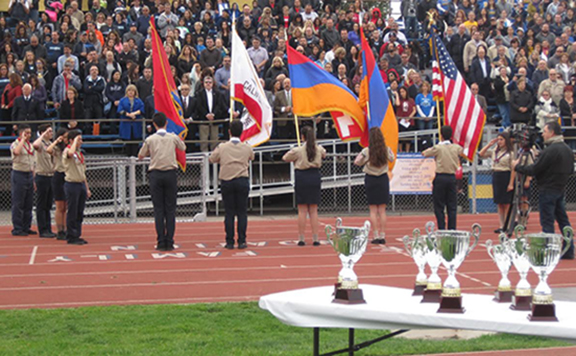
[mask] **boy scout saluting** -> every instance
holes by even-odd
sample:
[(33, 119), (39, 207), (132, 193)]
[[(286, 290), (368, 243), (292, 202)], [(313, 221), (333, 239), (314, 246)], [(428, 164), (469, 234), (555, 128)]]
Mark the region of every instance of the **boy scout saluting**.
[(21, 124), (18, 129), (19, 137), (14, 141), (10, 147), (12, 161), (11, 184), (12, 210), (12, 223), (13, 225), (12, 236), (21, 236), (36, 235), (35, 231), (31, 230), (33, 199), (33, 180), (34, 158), (34, 150), (29, 141), (31, 136), (31, 131), (30, 126), (26, 124)]
[(157, 130), (155, 134), (147, 138), (144, 143), (137, 156), (141, 160), (148, 156), (151, 157), (149, 168), (150, 189), (154, 211), (155, 224), (157, 235), (157, 244), (156, 249), (160, 251), (170, 251), (174, 250), (175, 217), (177, 197), (177, 173), (178, 165), (176, 157), (176, 149), (182, 150), (186, 150), (186, 146), (182, 140), (175, 134), (166, 132), (167, 119), (164, 113), (160, 112), (154, 114), (153, 119), (153, 124)]
[(68, 210), (66, 219), (67, 231), (67, 244), (82, 245), (89, 243), (81, 238), (83, 217), (86, 200), (91, 196), (86, 177), (86, 170), (85, 157), (81, 151), (82, 137), (79, 130), (74, 130), (69, 132), (68, 136), (70, 144), (64, 149), (62, 156), (65, 172), (65, 183), (64, 188), (66, 196)]
[(456, 230), (457, 196), (455, 172), (460, 165), (459, 156), (463, 155), (463, 148), (456, 144), (450, 142), (452, 135), (452, 128), (446, 125), (441, 127), (441, 137), (442, 141), (438, 144), (422, 152), (425, 157), (434, 157), (436, 162), (436, 175), (433, 182), (433, 199), (434, 211), (437, 221), (438, 229), (444, 230), (446, 227), (444, 208), (447, 207), (448, 219), (448, 230)]
[(50, 211), (52, 207), (53, 200), (52, 179), (54, 172), (54, 162), (52, 154), (47, 152), (48, 147), (50, 147), (53, 136), (53, 131), (50, 124), (43, 124), (39, 126), (40, 136), (34, 141), (33, 146), (35, 150), (36, 167), (35, 176), (36, 190), (37, 194), (36, 209), (37, 224), (39, 232), (41, 238), (53, 238), (57, 236), (51, 230), (51, 218)]

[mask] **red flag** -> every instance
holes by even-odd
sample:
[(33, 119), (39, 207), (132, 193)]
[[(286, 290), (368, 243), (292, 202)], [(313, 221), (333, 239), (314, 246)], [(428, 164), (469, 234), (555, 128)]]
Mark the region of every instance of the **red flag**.
[[(154, 17), (152, 15), (150, 22), (152, 45), (152, 54), (154, 78), (154, 102), (156, 111), (165, 113), (167, 120), (167, 132), (171, 132), (176, 134), (183, 140), (185, 139), (188, 131), (183, 119), (183, 113), (182, 106), (170, 67), (167, 56), (160, 37), (156, 29)], [(186, 171), (186, 151), (176, 149), (176, 156), (178, 163), (182, 170)]]

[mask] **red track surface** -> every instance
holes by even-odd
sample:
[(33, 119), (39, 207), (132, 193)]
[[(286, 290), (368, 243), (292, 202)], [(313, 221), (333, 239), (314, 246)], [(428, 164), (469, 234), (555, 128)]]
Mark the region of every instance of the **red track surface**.
[[(333, 284), (341, 265), (330, 245), (312, 247), (310, 237), (306, 247), (295, 246), (297, 224), (296, 219), (249, 221), (248, 240), (251, 244), (247, 250), (226, 250), (220, 245), (223, 241), (223, 223), (217, 222), (178, 224), (176, 238), (179, 249), (161, 258), (154, 258), (154, 230), (151, 224), (119, 225), (89, 225), (84, 227), (84, 236), (90, 243), (84, 246), (73, 246), (51, 239), (12, 237), (7, 226), (0, 231), (0, 308), (43, 308), (103, 305), (212, 302), (256, 300), (262, 295), (287, 290)], [(405, 254), (400, 238), (418, 227), (422, 230), (426, 221), (433, 220), (433, 216), (393, 216), (388, 219), (387, 246), (370, 245), (355, 269), (361, 282), (411, 288), (417, 271), (414, 262)], [(459, 269), (459, 279), (465, 292), (492, 293), (500, 277), (498, 270), (487, 254), (484, 245), (479, 245)], [(496, 215), (459, 215), (458, 222), (459, 229), (469, 229), (472, 223), (479, 222), (483, 228), (481, 243), (498, 237), (492, 232), (496, 227)], [(561, 261), (549, 280), (552, 287), (576, 287), (576, 261)], [(356, 217), (343, 218), (345, 225), (360, 225), (364, 219)], [(531, 217), (530, 229), (538, 230), (537, 215)], [(114, 246), (128, 246), (134, 250), (114, 250)], [(322, 223), (334, 224), (334, 218), (323, 218)], [(530, 274), (530, 283), (536, 284), (536, 275)], [(513, 271), (510, 278), (514, 284), (518, 277)], [(570, 213), (571, 220), (576, 221), (576, 213)]]

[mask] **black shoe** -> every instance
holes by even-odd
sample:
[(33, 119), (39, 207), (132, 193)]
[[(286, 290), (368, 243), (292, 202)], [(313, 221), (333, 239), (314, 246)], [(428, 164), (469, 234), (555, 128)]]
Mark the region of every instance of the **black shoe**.
[(305, 241), (300, 241), (296, 244), (299, 246), (305, 246)]
[(380, 240), (380, 244), (381, 244), (385, 245), (386, 243), (386, 239), (385, 238), (381, 238)]
[(493, 230), (495, 231), (493, 232), (498, 234), (503, 232), (503, 229), (499, 228), (500, 229)]
[(226, 244), (225, 247), (227, 249), (232, 250), (234, 249), (234, 245), (232, 244)]
[(372, 240), (371, 243), (374, 244), (380, 244), (380, 239), (376, 238)]
[(28, 233), (23, 231), (12, 231), (12, 235), (15, 236), (28, 236)]
[(165, 251), (166, 245), (164, 242), (158, 242), (156, 246), (155, 247), (156, 250), (161, 251)]
[(313, 246), (320, 246), (320, 242), (318, 241), (314, 241), (313, 244)]
[(53, 238), (57, 236), (57, 235), (53, 233), (50, 231), (46, 232), (44, 232), (40, 233), (40, 238)]
[(59, 231), (57, 235), (57, 240), (66, 240), (66, 232), (63, 231)]
[(26, 234), (33, 235), (37, 235), (37, 232), (33, 230), (30, 229), (26, 231), (28, 233)]
[(566, 254), (561, 257), (562, 260), (573, 260), (575, 259), (575, 255), (573, 254)]
[(78, 239), (84, 244), (88, 244), (88, 241), (85, 240), (81, 238)]
[(173, 251), (174, 249), (174, 248), (173, 244), (168, 244), (167, 246), (166, 244), (164, 251)]
[(78, 245), (83, 245), (86, 243), (83, 240), (79, 239), (72, 239), (74, 240), (69, 240), (68, 239), (67, 244)]
[(238, 249), (245, 249), (247, 248), (247, 244), (245, 243), (239, 243), (238, 245)]

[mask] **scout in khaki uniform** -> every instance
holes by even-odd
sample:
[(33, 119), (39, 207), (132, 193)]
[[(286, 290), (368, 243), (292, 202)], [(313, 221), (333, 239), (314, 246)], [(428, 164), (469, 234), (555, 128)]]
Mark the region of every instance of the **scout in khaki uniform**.
[(455, 173), (460, 165), (459, 157), (463, 154), (463, 148), (456, 144), (450, 142), (453, 130), (450, 126), (444, 125), (441, 129), (441, 137), (442, 141), (438, 144), (422, 152), (425, 157), (434, 157), (436, 162), (436, 174), (433, 183), (433, 197), (434, 211), (437, 221), (438, 229), (445, 230), (446, 226), (444, 208), (446, 207), (448, 215), (448, 230), (456, 230), (457, 200), (456, 180)]
[(374, 127), (369, 130), (369, 147), (364, 148), (355, 159), (354, 163), (359, 166), (364, 166), (363, 171), (365, 174), (365, 190), (370, 212), (370, 219), (374, 237), (372, 241), (373, 244), (386, 244), (385, 236), (387, 219), (386, 212), (386, 208), (389, 203), (389, 195), (390, 188), (388, 172), (389, 162), (393, 162), (395, 158), (393, 151), (387, 146), (380, 127)]
[(211, 155), (209, 159), (211, 163), (219, 163), (220, 167), (219, 178), (221, 182), (222, 197), (224, 202), (225, 212), (225, 220), (226, 242), (225, 248), (230, 249), (234, 249), (234, 225), (235, 217), (238, 216), (238, 248), (243, 249), (247, 247), (246, 241), (247, 219), (247, 204), (250, 187), (248, 170), (250, 161), (254, 159), (254, 153), (252, 147), (247, 144), (241, 142), (240, 137), (243, 130), (243, 125), (239, 120), (235, 120), (229, 125), (230, 141), (218, 145)]
[(326, 157), (326, 150), (322, 147), (316, 144), (315, 136), (315, 132), (313, 128), (307, 126), (302, 129), (301, 137), (305, 144), (292, 149), (283, 156), (283, 160), (287, 162), (294, 162), (295, 170), (295, 190), (296, 200), (298, 207), (298, 223), (299, 239), (298, 246), (305, 246), (305, 241), (304, 237), (307, 214), (310, 218), (310, 222), (312, 233), (314, 246), (319, 246), (318, 231), (319, 224), (318, 219), (318, 205), (320, 201), (321, 183), (321, 175), (319, 169), (322, 164), (322, 159)]
[(155, 224), (157, 235), (157, 244), (156, 249), (162, 251), (170, 251), (174, 250), (175, 218), (177, 198), (177, 173), (178, 165), (176, 157), (176, 149), (182, 150), (186, 151), (186, 146), (181, 138), (174, 134), (166, 132), (167, 119), (164, 113), (159, 112), (154, 114), (153, 119), (153, 124), (156, 129), (156, 133), (146, 139), (138, 154), (140, 160), (150, 156), (149, 174), (150, 188), (154, 212)]
[(36, 235), (35, 231), (31, 230), (33, 199), (34, 190), (33, 185), (34, 150), (30, 142), (31, 132), (30, 126), (26, 124), (21, 124), (18, 129), (19, 137), (14, 141), (10, 147), (12, 161), (11, 184), (12, 210), (12, 223), (13, 225), (12, 236), (21, 236)]
[(39, 126), (40, 136), (34, 141), (33, 146), (35, 150), (35, 158), (36, 164), (35, 179), (37, 199), (36, 200), (36, 213), (38, 230), (41, 238), (52, 238), (57, 236), (51, 231), (51, 218), (50, 211), (52, 207), (53, 200), (52, 179), (54, 172), (53, 155), (47, 152), (48, 147), (52, 144), (53, 132), (52, 128), (50, 124), (43, 124)]
[(65, 181), (65, 172), (62, 153), (68, 144), (68, 130), (65, 128), (60, 128), (57, 132), (56, 139), (45, 151), (53, 156), (54, 164), (54, 174), (52, 180), (52, 189), (56, 207), (55, 212), (55, 220), (57, 228), (57, 240), (66, 240), (66, 216), (67, 208), (66, 197), (64, 189)]
[(62, 154), (62, 158), (65, 172), (65, 183), (64, 187), (68, 209), (66, 218), (67, 232), (67, 244), (82, 245), (89, 243), (81, 238), (83, 217), (86, 200), (91, 196), (86, 177), (86, 170), (85, 157), (81, 151), (82, 139), (81, 133), (77, 130), (73, 130), (68, 133), (68, 138), (71, 144), (67, 145)]

